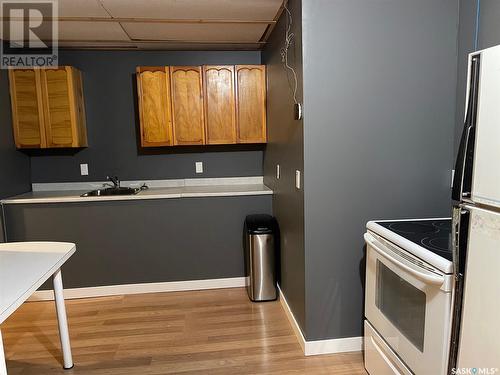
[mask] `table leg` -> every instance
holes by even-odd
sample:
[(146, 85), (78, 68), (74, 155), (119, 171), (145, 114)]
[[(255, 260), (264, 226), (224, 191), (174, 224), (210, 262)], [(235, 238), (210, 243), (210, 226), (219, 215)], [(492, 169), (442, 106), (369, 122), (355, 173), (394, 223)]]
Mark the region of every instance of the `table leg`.
[(3, 343), (2, 335), (0, 329), (0, 375), (7, 375), (7, 371), (5, 357)]
[(63, 355), (64, 369), (69, 369), (73, 367), (73, 361), (71, 351), (70, 341), (68, 328), (66, 311), (64, 298), (63, 291), (63, 287), (61, 270), (60, 269), (54, 273), (53, 277), (54, 293), (58, 322), (60, 338), (62, 350)]

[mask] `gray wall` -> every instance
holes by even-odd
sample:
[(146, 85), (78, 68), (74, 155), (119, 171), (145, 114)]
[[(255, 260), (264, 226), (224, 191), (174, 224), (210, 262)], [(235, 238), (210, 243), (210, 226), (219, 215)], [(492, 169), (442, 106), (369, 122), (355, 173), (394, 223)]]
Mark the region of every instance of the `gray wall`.
[[(30, 162), (29, 157), (16, 150), (13, 138), (8, 80), (8, 75), (6, 70), (0, 70), (0, 199), (25, 192), (30, 190)], [(0, 242), (4, 241), (2, 218), (0, 211)]]
[[(185, 52), (61, 51), (60, 56), (60, 63), (77, 67), (83, 71), (83, 79), (89, 141), (89, 147), (78, 152), (60, 151), (44, 151), (36, 153), (31, 159), (32, 167), (32, 182), (54, 182), (103, 180), (107, 174), (115, 174), (124, 179), (153, 179), (205, 177), (247, 176), (262, 175), (262, 146), (217, 146), (148, 150), (140, 150), (137, 144), (138, 134), (136, 89), (135, 82), (135, 67), (142, 65), (191, 65), (214, 64), (260, 64), (260, 52)], [(79, 163), (89, 163), (90, 173), (88, 177), (80, 176)], [(194, 161), (204, 161), (204, 175), (195, 175)]]
[[(305, 327), (305, 276), (304, 233), (304, 199), (303, 190), (295, 189), (295, 170), (303, 170), (303, 122), (294, 120), (293, 113), (293, 95), (290, 87), (293, 83), (291, 73), (285, 70), (281, 61), (280, 50), (283, 45), (285, 30), (285, 12), (280, 19), (262, 55), (263, 63), (267, 65), (268, 81), (268, 144), (265, 152), (264, 163), (265, 183), (274, 190), (273, 211), (279, 222), (281, 231), (281, 278), (280, 285), (295, 316), (303, 331)], [(295, 67), (298, 77), (298, 100), (302, 101), (302, 47), (301, 24), (301, 4), (299, 0), (293, 0), (289, 2), (289, 7), (293, 15), (292, 31), (295, 35), (294, 44), (290, 47), (289, 58), (289, 63)], [(281, 178), (276, 180), (276, 164), (280, 164), (281, 172)]]
[(496, 0), (480, 0), (480, 13), (478, 35), (478, 48), (481, 49), (488, 48), (500, 44), (500, 1)]
[(65, 287), (85, 287), (137, 283), (240, 277), (244, 275), (242, 239), (244, 217), (253, 213), (272, 213), (271, 196), (242, 196), (238, 197), (217, 197), (76, 203), (5, 205), (9, 241), (45, 240), (50, 241), (67, 241), (77, 243), (77, 252), (63, 267)]
[(9, 196), (25, 192), (30, 190), (30, 162), (28, 157), (22, 153), (16, 150), (13, 138), (12, 129), (8, 75), (6, 70), (0, 70), (0, 199)]
[(334, 0), (303, 0), (304, 108), (304, 164), (306, 276), (306, 335), (308, 340), (357, 336), (362, 335), (364, 265), (363, 261), (365, 224), (370, 219), (445, 216), (450, 215), (450, 173), (452, 162), (455, 112), (458, 0)]
[[(491, 47), (500, 44), (500, 1), (496, 0), (460, 0), (459, 48), (458, 61), (458, 71), (456, 115), (455, 151), (457, 151), (463, 127), (463, 123), (465, 108), (466, 84), (468, 54), (475, 51)], [(477, 16), (477, 8), (479, 4), (479, 19)], [(476, 44), (476, 36), (477, 38), (477, 47)]]

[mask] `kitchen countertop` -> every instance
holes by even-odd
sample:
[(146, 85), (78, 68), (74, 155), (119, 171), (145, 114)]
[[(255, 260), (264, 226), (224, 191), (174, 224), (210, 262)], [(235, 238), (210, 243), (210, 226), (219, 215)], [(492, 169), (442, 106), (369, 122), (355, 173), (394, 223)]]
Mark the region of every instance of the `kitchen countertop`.
[(235, 179), (228, 181), (228, 179), (208, 179), (206, 184), (195, 183), (191, 185), (188, 180), (181, 184), (171, 184), (174, 185), (184, 185), (182, 186), (157, 186), (142, 191), (135, 195), (109, 196), (81, 197), (81, 195), (93, 189), (53, 190), (42, 190), (30, 192), (4, 199), (0, 202), (3, 204), (22, 204), (45, 203), (83, 202), (98, 201), (114, 201), (137, 200), (178, 198), (207, 197), (242, 196), (261, 195), (272, 195), (273, 191), (257, 179), (247, 179), (239, 181)]

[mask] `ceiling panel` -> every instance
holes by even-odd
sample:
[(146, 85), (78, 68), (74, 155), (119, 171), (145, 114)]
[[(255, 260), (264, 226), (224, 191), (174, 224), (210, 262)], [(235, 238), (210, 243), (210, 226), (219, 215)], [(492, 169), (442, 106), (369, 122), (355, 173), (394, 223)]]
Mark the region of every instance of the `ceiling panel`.
[(266, 29), (267, 25), (261, 24), (195, 24), (165, 23), (144, 23), (122, 23), (122, 25), (130, 37), (135, 40), (160, 40), (183, 41), (206, 41), (245, 42), (258, 42), (262, 36)]
[(100, 0), (103, 5), (113, 17), (120, 18), (191, 19), (211, 19), (244, 20), (273, 20), (281, 6), (283, 0), (144, 0), (140, 1), (136, 0)]
[(257, 42), (274, 27), (273, 21), (281, 10), (282, 0), (59, 0), (59, 40), (61, 48), (133, 48), (163, 50), (252, 50), (261, 49), (264, 44)]
[(58, 0), (58, 5), (59, 17), (91, 17), (110, 18), (110, 15), (106, 11), (100, 4), (98, 0)]
[(115, 22), (93, 22), (87, 21), (83, 22), (79, 21), (61, 21), (59, 24), (59, 39), (63, 41), (65, 40), (86, 41), (102, 40), (115, 41), (113, 40), (122, 41), (129, 41), (128, 37), (121, 27), (119, 23)]

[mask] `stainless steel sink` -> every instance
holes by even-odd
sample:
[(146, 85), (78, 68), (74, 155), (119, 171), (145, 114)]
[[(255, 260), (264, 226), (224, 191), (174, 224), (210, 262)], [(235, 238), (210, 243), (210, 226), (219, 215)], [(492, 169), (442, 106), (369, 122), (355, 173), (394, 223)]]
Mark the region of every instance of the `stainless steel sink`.
[(109, 187), (111, 188), (106, 188), (94, 190), (83, 194), (80, 196), (85, 197), (106, 196), (129, 195), (133, 195), (137, 194), (142, 190), (141, 188), (119, 187)]

